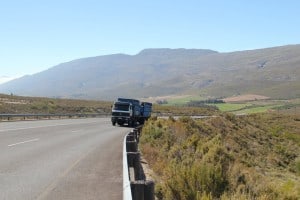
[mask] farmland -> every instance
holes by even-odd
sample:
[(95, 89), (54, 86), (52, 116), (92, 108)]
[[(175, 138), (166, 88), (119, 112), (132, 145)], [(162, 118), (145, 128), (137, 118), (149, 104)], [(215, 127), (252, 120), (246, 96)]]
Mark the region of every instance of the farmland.
[[(202, 103), (197, 105), (204, 106), (210, 106), (218, 108), (222, 112), (229, 112), (235, 114), (246, 114), (259, 113), (270, 112), (285, 113), (289, 113), (293, 114), (300, 113), (300, 99), (291, 99), (287, 100), (277, 99), (279, 100), (274, 99), (270, 99), (266, 97), (257, 95), (243, 95), (239, 97), (226, 98), (223, 103)], [(196, 103), (199, 102), (205, 102), (204, 97), (197, 95), (199, 96), (193, 95), (195, 96), (184, 96), (180, 98), (180, 96), (176, 98), (165, 99), (166, 104), (163, 105), (169, 106), (167, 105), (174, 106), (184, 106), (188, 105), (192, 102)]]

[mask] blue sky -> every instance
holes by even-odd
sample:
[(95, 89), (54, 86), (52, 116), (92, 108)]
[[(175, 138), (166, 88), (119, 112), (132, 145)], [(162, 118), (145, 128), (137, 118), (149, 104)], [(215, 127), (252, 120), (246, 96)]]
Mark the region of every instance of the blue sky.
[(37, 73), (60, 63), (79, 58), (117, 53), (123, 53), (133, 55), (146, 48), (187, 48), (210, 49), (225, 52), (262, 48), (292, 44), (300, 44), (300, 1), (296, 0), (206, 0), (153, 0), (149, 1), (133, 0), (120, 1), (112, 0), (103, 1), (99, 0), (12, 0), (6, 1), (0, 0), (0, 76), (15, 77), (27, 74)]

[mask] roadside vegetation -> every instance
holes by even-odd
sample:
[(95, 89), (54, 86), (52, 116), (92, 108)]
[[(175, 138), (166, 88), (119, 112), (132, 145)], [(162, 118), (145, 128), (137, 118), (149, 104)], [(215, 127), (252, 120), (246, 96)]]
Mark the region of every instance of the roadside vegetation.
[(67, 114), (90, 113), (94, 113), (111, 114), (111, 107), (112, 103), (111, 102), (83, 100), (61, 99), (48, 98), (28, 97), (17, 96), (9, 95), (4, 95), (0, 94), (0, 113), (5, 114)]
[[(111, 114), (111, 110), (112, 102), (104, 101), (81, 100), (67, 99), (63, 99), (31, 97), (27, 97), (10, 95), (6, 95), (0, 94), (0, 113), (5, 114), (71, 114), (92, 113)], [(157, 116), (182, 115), (212, 115), (218, 112), (218, 108), (211, 106), (200, 107), (178, 106), (165, 106), (154, 104), (153, 107), (153, 115)]]
[[(165, 104), (153, 104), (153, 116), (170, 116), (174, 115), (178, 116), (209, 115), (214, 115), (223, 112), (230, 112), (236, 114), (246, 114), (262, 112), (274, 112), (279, 113), (300, 114), (300, 99), (288, 100), (289, 101), (275, 100), (249, 101), (250, 102), (223, 103), (218, 102), (213, 104), (210, 100), (198, 99), (202, 97), (189, 96), (182, 99), (174, 99), (172, 104), (167, 103)], [(67, 114), (90, 113), (97, 113), (110, 114), (112, 102), (104, 101), (81, 100), (48, 98), (28, 97), (0, 94), (0, 113), (19, 114)]]
[(156, 183), (156, 196), (160, 199), (189, 200), (219, 199), (223, 200), (236, 199), (271, 199), (300, 199), (300, 115), (286, 115), (274, 113), (254, 114), (239, 117), (229, 113), (224, 113), (210, 118), (194, 120), (188, 117), (183, 117), (177, 120), (172, 118), (166, 119), (151, 118), (144, 126), (140, 142), (140, 147), (143, 155), (153, 170)]

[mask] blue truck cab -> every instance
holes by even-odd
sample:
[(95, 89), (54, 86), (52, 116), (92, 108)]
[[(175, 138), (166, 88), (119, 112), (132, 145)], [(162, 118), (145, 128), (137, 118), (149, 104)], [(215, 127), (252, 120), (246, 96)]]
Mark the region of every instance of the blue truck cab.
[(114, 103), (112, 107), (112, 115), (111, 120), (113, 127), (117, 124), (121, 126), (125, 125), (126, 124), (131, 127), (133, 127), (138, 124), (142, 124), (151, 116), (152, 108), (152, 104), (147, 102), (142, 102), (142, 103), (138, 100), (134, 99), (118, 98)]

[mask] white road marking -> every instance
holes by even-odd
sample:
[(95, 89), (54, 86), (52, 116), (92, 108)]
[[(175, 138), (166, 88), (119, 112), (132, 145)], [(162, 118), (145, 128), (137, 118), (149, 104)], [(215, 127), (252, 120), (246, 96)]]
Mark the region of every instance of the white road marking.
[(8, 147), (16, 146), (17, 145), (26, 143), (38, 141), (39, 139), (40, 138), (36, 138), (34, 139), (28, 140), (16, 143), (8, 145)]

